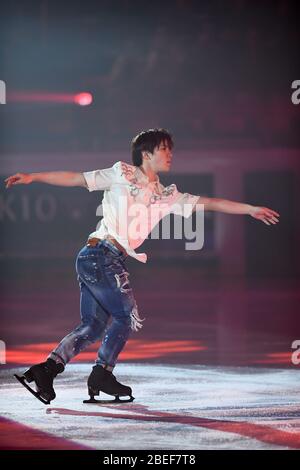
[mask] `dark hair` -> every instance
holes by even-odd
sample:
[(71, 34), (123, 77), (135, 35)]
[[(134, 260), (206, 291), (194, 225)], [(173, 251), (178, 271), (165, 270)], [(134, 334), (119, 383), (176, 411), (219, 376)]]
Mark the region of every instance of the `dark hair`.
[(132, 160), (134, 166), (141, 166), (143, 162), (142, 151), (148, 151), (151, 153), (153, 153), (155, 147), (159, 146), (162, 141), (167, 141), (170, 148), (173, 148), (174, 144), (172, 139), (172, 135), (166, 130), (161, 128), (156, 128), (140, 132), (138, 135), (133, 138), (131, 144)]

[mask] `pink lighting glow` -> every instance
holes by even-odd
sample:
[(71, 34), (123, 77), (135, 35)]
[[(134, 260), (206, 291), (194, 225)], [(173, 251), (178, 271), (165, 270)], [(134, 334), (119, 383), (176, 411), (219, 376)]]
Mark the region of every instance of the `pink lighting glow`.
[(76, 104), (82, 106), (86, 106), (91, 104), (93, 100), (92, 94), (87, 92), (77, 93), (78, 94), (68, 93), (61, 93), (39, 92), (13, 91), (8, 93), (7, 100), (8, 102), (23, 103), (55, 103), (60, 104), (65, 103)]
[(90, 105), (92, 103), (93, 99), (91, 94), (86, 92), (84, 93), (80, 93), (74, 96), (74, 102), (79, 105), (84, 106)]

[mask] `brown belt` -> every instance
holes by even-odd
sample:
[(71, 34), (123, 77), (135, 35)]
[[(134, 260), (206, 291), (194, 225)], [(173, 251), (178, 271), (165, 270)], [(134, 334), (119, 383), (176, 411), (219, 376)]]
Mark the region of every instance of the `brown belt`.
[(126, 251), (123, 246), (118, 243), (114, 238), (105, 238), (101, 239), (97, 238), (89, 238), (87, 241), (86, 246), (92, 246), (92, 247), (96, 246), (98, 242), (102, 240), (106, 240), (113, 244), (117, 248), (125, 255), (128, 256), (127, 252)]

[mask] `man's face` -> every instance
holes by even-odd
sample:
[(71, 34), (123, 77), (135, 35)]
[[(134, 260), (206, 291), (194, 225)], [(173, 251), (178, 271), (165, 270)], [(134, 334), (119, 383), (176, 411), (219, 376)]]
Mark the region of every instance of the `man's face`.
[(149, 154), (151, 158), (152, 168), (157, 172), (167, 172), (170, 170), (172, 159), (172, 150), (169, 146), (168, 142), (166, 141), (162, 141), (158, 146), (154, 148), (153, 154)]

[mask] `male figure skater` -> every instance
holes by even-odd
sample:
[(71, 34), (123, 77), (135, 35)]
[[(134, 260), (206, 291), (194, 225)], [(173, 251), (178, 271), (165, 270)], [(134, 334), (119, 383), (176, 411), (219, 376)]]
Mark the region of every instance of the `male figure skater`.
[[(145, 253), (136, 253), (135, 249), (140, 246), (156, 224), (158, 220), (149, 216), (152, 209), (160, 210), (160, 218), (172, 212), (188, 217), (196, 210), (209, 210), (235, 214), (247, 214), (269, 225), (278, 223), (279, 214), (270, 209), (222, 199), (208, 198), (179, 192), (174, 184), (164, 187), (159, 180), (158, 173), (169, 171), (171, 166), (173, 142), (171, 134), (163, 129), (149, 129), (138, 134), (131, 142), (132, 158), (133, 165), (119, 161), (110, 168), (80, 173), (68, 172), (17, 173), (5, 179), (7, 189), (16, 184), (28, 184), (34, 182), (40, 182), (67, 187), (82, 186), (90, 191), (104, 190), (103, 202), (103, 218), (99, 227), (89, 235), (86, 245), (79, 251), (76, 261), (76, 268), (80, 290), (80, 303), (81, 323), (59, 343), (43, 363), (34, 365), (27, 370), (22, 377), (17, 377), (37, 398), (47, 404), (56, 397), (53, 387), (53, 380), (73, 357), (92, 343), (103, 338), (96, 363), (88, 379), (89, 402), (95, 402), (94, 396), (102, 392), (116, 397), (116, 402), (120, 397), (129, 396), (128, 402), (133, 400), (131, 388), (118, 382), (112, 372), (119, 356), (127, 341), (131, 331), (137, 331), (143, 326), (128, 278), (125, 262), (127, 256), (131, 256), (142, 262), (146, 262), (147, 257)], [(144, 227), (143, 233), (133, 230), (128, 221), (135, 222), (134, 204), (144, 208), (139, 223)], [(28, 386), (28, 383), (35, 382), (37, 393)]]

